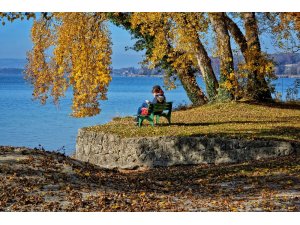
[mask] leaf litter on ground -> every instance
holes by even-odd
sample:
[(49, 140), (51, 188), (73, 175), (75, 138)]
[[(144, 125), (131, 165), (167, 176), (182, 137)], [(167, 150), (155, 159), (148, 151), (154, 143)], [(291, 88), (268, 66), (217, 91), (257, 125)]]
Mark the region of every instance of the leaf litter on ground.
[(2, 146), (0, 150), (0, 211), (146, 211), (282, 211), (300, 211), (300, 158), (296, 155), (287, 156), (274, 159), (262, 160), (236, 164), (208, 165), (193, 165), (162, 167), (150, 169), (142, 168), (131, 170), (104, 169), (91, 164), (82, 162), (56, 152), (50, 152), (25, 148)]

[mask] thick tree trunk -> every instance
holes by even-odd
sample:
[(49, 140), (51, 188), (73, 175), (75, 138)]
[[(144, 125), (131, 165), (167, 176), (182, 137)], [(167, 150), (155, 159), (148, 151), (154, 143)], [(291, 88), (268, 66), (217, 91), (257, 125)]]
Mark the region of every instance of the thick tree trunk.
[(191, 68), (187, 71), (177, 71), (178, 76), (189, 98), (193, 105), (198, 106), (206, 104), (208, 100), (204, 93), (202, 91), (198, 84), (194, 73)]
[(228, 31), (227, 25), (225, 21), (225, 14), (221, 12), (219, 13), (209, 13), (209, 18), (212, 24), (217, 36), (219, 54), (220, 58), (220, 76), (218, 94), (218, 100), (222, 101), (231, 100), (233, 99), (233, 95), (235, 86), (235, 80), (234, 71), (233, 58), (230, 41), (230, 37)]
[[(244, 23), (245, 29), (245, 34), (247, 42), (247, 58), (247, 62), (253, 62), (254, 68), (259, 68), (259, 65), (254, 64), (259, 63), (261, 55), (261, 48), (259, 38), (259, 32), (256, 19), (254, 12), (248, 12), (243, 14)], [(248, 97), (255, 99), (253, 100), (263, 101), (272, 99), (270, 90), (264, 77), (264, 75), (259, 75), (258, 70), (259, 69), (255, 69), (249, 73), (248, 78), (247, 89), (247, 93)]]
[[(218, 82), (212, 67), (211, 60), (208, 55), (206, 50), (201, 41), (198, 31), (196, 27), (191, 25), (191, 27), (187, 29), (188, 34), (192, 37), (193, 37), (193, 42), (192, 40), (193, 46), (193, 50), (192, 51), (195, 56), (197, 60), (197, 63), (202, 75), (204, 82), (206, 86), (206, 90), (209, 100), (214, 100), (217, 94), (218, 84)], [(185, 24), (192, 24), (192, 20), (190, 22), (186, 16), (186, 12), (181, 15), (185, 22)]]
[(212, 67), (211, 60), (208, 55), (207, 53), (199, 38), (198, 42), (199, 42), (197, 47), (196, 58), (204, 81), (206, 86), (206, 91), (209, 99), (211, 100), (215, 98), (217, 94), (217, 90), (219, 86), (214, 72)]
[(227, 27), (228, 29), (235, 41), (239, 46), (245, 60), (247, 61), (247, 51), (248, 47), (247, 45), (247, 41), (244, 35), (235, 22), (233, 21), (225, 14), (225, 20), (227, 24)]

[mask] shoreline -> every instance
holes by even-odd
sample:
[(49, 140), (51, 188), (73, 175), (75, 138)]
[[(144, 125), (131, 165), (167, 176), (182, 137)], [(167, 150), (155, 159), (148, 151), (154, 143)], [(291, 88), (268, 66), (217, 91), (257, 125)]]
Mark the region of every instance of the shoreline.
[[(21, 76), (25, 75), (23, 73), (24, 69), (16, 68), (0, 68), (0, 76), (15, 75)], [(157, 78), (162, 78), (165, 76), (162, 74), (151, 75), (145, 74), (126, 74), (112, 73), (111, 76), (114, 77), (122, 77), (126, 78), (127, 77), (143, 77), (152, 78), (159, 77)], [(290, 78), (294, 79), (295, 78), (300, 78), (300, 74), (293, 75), (293, 74), (288, 75), (284, 74), (276, 74), (274, 75), (278, 78)], [(198, 77), (202, 77), (201, 73), (196, 76)]]

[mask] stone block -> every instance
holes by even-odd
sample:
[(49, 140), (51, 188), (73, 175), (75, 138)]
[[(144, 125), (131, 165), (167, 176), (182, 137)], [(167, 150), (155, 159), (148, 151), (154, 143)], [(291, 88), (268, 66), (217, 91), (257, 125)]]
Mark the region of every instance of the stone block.
[(120, 138), (119, 136), (102, 132), (93, 132), (83, 129), (79, 129), (77, 139), (75, 157), (80, 160), (90, 162), (106, 168), (134, 168), (142, 166), (148, 167), (177, 165), (184, 164), (204, 164), (211, 163), (216, 164), (225, 163), (242, 162), (257, 159), (267, 158), (292, 154), (300, 154), (300, 144), (281, 141), (248, 140), (223, 138), (191, 137), (150, 137), (128, 138)]

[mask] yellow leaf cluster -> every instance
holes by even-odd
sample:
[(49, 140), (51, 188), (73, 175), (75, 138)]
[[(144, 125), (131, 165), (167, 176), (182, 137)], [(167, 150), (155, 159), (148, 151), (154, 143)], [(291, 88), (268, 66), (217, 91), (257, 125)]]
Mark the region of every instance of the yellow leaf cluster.
[(169, 49), (169, 37), (170, 33), (168, 29), (168, 25), (169, 23), (168, 18), (168, 14), (160, 12), (148, 13), (143, 13), (137, 12), (132, 14), (130, 22), (133, 29), (139, 28), (141, 33), (144, 37), (149, 36), (153, 37), (153, 45), (152, 54), (146, 59), (150, 66), (150, 68), (154, 68), (159, 63), (162, 58), (168, 55)]
[(175, 70), (185, 70), (191, 66), (191, 62), (195, 65), (197, 65), (197, 61), (195, 57), (199, 42), (199, 32), (206, 32), (208, 28), (208, 23), (203, 13), (165, 13), (161, 12), (151, 13), (141, 13), (137, 12), (132, 14), (131, 19), (132, 29), (140, 28), (139, 29), (143, 36), (151, 36), (153, 39), (153, 46), (151, 55), (148, 56), (147, 61), (152, 69), (153, 68), (158, 65), (162, 59), (166, 58)]
[(238, 71), (242, 77), (248, 78), (248, 75), (252, 73), (253, 73), (254, 70), (256, 74), (258, 79), (269, 78), (274, 78), (275, 76), (275, 67), (274, 62), (270, 59), (269, 59), (267, 55), (261, 54), (261, 52), (256, 51), (252, 49), (250, 49), (247, 53), (247, 55), (248, 61), (239, 65), (239, 67)]
[(111, 80), (110, 72), (111, 56), (111, 44), (109, 32), (106, 26), (106, 13), (53, 13), (52, 19), (48, 20), (41, 18), (34, 22), (32, 29), (33, 48), (28, 54), (27, 77), (34, 86), (34, 97), (40, 99), (44, 104), (49, 94), (53, 97), (54, 102), (57, 103), (59, 98), (63, 96), (68, 87), (72, 87), (73, 95), (72, 115), (76, 117), (92, 116), (100, 113), (99, 100), (106, 99), (107, 88)]

